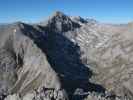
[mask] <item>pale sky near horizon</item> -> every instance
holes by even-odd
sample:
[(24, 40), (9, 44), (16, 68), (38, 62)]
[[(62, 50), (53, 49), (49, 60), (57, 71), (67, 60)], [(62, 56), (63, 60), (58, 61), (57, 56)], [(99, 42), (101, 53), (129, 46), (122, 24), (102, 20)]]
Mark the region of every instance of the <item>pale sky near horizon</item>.
[(61, 11), (65, 13), (66, 14), (74, 16), (78, 16), (78, 15), (85, 18), (87, 17), (89, 18), (93, 18), (101, 22), (123, 23), (130, 22), (128, 21), (133, 21), (133, 0), (0, 0), (0, 23), (5, 23), (17, 21), (36, 22), (43, 20), (44, 20), (49, 16), (55, 11)]

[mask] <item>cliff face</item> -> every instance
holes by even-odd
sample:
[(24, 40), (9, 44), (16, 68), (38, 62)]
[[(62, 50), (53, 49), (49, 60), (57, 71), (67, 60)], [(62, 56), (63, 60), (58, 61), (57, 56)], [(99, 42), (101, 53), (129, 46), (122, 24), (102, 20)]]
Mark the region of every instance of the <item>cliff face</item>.
[(0, 69), (1, 73), (0, 80), (1, 85), (0, 86), (0, 90), (3, 94), (3, 91), (7, 93), (20, 93), (23, 97), (26, 93), (31, 92), (40, 87), (44, 86), (48, 88), (62, 89), (61, 88), (61, 86), (60, 81), (57, 74), (52, 68), (49, 63), (45, 54), (42, 50), (38, 47), (37, 46), (32, 39), (25, 35), (25, 34), (29, 34), (30, 31), (24, 32), (25, 25), (22, 23), (15, 23), (15, 24), (4, 27), (3, 32), (0, 33), (1, 35), (0, 44), (1, 42), (0, 57)]
[[(104, 24), (100, 24), (96, 23), (96, 24), (89, 26), (86, 25), (81, 28), (77, 30), (76, 29), (77, 36), (74, 41), (80, 45), (81, 49), (82, 53), (83, 51), (82, 58), (83, 62), (91, 69), (94, 71), (92, 72), (96, 75), (92, 77), (93, 81), (97, 82), (101, 84), (105, 87), (110, 91), (113, 91), (117, 93), (115, 94), (122, 95), (123, 95), (123, 89), (125, 89), (125, 84), (129, 83), (129, 84), (133, 84), (128, 81), (132, 78), (132, 53), (132, 46), (133, 48), (132, 41), (132, 28), (127, 25), (118, 25)], [(129, 85), (127, 86), (130, 87)]]
[(100, 23), (92, 19), (84, 19), (80, 17), (70, 17), (60, 12), (56, 12), (53, 16), (49, 17), (47, 21), (32, 25), (19, 22), (7, 25), (0, 26), (0, 86), (0, 100), (17, 100), (21, 99), (26, 100), (46, 100), (46, 98), (57, 100), (64, 100), (69, 99), (74, 100), (83, 99), (87, 96), (93, 99), (93, 92), (99, 95), (104, 94), (105, 100), (107, 95), (105, 90), (110, 93), (114, 92), (110, 96), (114, 95), (119, 97), (122, 99), (126, 96), (130, 99), (132, 99), (132, 73), (132, 52), (133, 47), (132, 42), (132, 36), (133, 28), (131, 23), (129, 24), (117, 25)]

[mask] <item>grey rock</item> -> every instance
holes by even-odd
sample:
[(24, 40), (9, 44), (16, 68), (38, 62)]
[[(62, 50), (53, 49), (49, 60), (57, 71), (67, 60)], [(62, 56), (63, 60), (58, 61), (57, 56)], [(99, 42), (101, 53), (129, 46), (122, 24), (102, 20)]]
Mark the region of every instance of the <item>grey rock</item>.
[[(11, 24), (0, 25), (0, 86), (0, 100), (19, 100), (68, 100), (66, 99), (75, 100), (84, 100), (82, 99), (89, 100), (132, 100), (133, 98), (132, 79), (133, 51), (133, 37), (132, 35), (133, 31), (133, 27), (132, 23), (114, 25), (116, 24), (107, 24), (98, 22), (92, 19), (86, 19), (79, 17), (71, 17), (57, 11), (46, 21), (42, 22), (38, 24), (29, 24), (18, 22)], [(43, 87), (46, 87), (48, 90), (44, 92)], [(105, 90), (109, 92), (105, 94)]]

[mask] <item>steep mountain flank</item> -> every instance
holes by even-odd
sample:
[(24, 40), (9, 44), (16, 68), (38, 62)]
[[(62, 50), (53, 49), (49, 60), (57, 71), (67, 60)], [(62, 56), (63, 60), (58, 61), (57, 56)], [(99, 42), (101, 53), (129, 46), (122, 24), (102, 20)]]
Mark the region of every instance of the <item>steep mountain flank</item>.
[(47, 58), (45, 54), (43, 53), (41, 49), (37, 47), (33, 40), (26, 36), (25, 34), (30, 34), (29, 31), (25, 32), (23, 30), (25, 27), (26, 26), (22, 23), (14, 23), (16, 24), (10, 25), (4, 29), (4, 31), (0, 33), (1, 35), (0, 44), (1, 42), (1, 63), (0, 70), (2, 71), (1, 80), (0, 91), (3, 92), (3, 91), (7, 93), (20, 93), (23, 97), (26, 93), (34, 91), (34, 89), (45, 86), (45, 87), (49, 88), (53, 88), (58, 90), (62, 88), (61, 87), (60, 81), (57, 74), (52, 68), (47, 60)]
[(132, 53), (133, 44), (132, 46), (133, 41), (132, 38), (133, 28), (132, 23), (116, 25), (112, 24), (106, 24), (98, 22), (92, 19), (85, 19), (80, 17), (76, 17), (68, 16), (59, 11), (56, 12), (45, 21), (41, 22), (38, 24), (28, 24), (20, 22), (4, 25), (0, 25), (0, 86), (0, 100), (48, 100), (85, 100), (132, 100), (133, 96), (132, 81), (132, 58), (133, 52)]

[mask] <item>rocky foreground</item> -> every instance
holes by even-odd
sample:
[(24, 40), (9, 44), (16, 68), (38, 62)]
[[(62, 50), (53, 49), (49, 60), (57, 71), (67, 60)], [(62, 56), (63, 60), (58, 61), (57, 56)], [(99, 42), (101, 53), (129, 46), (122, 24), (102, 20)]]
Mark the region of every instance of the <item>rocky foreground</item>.
[(51, 16), (46, 21), (35, 24), (29, 24), (18, 22), (11, 24), (4, 25), (0, 25), (0, 100), (133, 100), (133, 47), (133, 23), (123, 24), (107, 24), (98, 22), (92, 19), (84, 19), (80, 17), (76, 17), (68, 16), (60, 12), (56, 12)]

